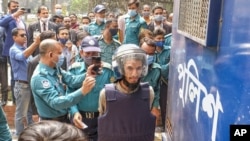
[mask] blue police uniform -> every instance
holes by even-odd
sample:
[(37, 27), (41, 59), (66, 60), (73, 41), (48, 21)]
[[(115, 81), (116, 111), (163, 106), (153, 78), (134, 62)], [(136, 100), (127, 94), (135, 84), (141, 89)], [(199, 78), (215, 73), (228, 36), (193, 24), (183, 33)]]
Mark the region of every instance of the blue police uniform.
[[(102, 74), (96, 76), (96, 84), (92, 91), (82, 98), (80, 102), (76, 105), (72, 107), (71, 108), (71, 113), (74, 114), (79, 111), (94, 112), (98, 112), (98, 106), (99, 94), (102, 88), (104, 88), (104, 85), (110, 83), (114, 81), (114, 75), (112, 70), (111, 69), (111, 65), (107, 63), (103, 62)], [(84, 62), (75, 62), (74, 64), (73, 62), (71, 69), (70, 67), (69, 72), (76, 75), (84, 73), (87, 71), (87, 68)], [(67, 93), (69, 93), (75, 90), (76, 89), (69, 86), (67, 90)]]
[[(170, 53), (170, 46), (165, 46), (165, 44), (162, 51), (155, 54), (155, 60), (161, 67), (161, 75), (160, 92), (160, 98), (159, 100), (160, 104), (161, 116), (162, 120), (162, 124), (165, 125), (166, 115), (167, 98), (168, 80), (169, 71)], [(170, 45), (171, 43), (171, 35), (168, 41), (169, 43)], [(163, 130), (165, 127), (166, 126), (163, 126)]]
[(104, 22), (100, 25), (99, 25), (95, 22), (97, 21), (90, 23), (88, 28), (88, 32), (91, 36), (96, 35), (101, 35), (105, 27), (105, 22)]
[(162, 51), (155, 54), (155, 59), (154, 59), (156, 63), (157, 63), (161, 66), (162, 80), (163, 81), (166, 83), (167, 83), (169, 70), (170, 53), (170, 51), (171, 47), (169, 46), (164, 46)]
[(4, 114), (4, 112), (1, 106), (0, 107), (0, 141), (10, 141), (12, 140), (9, 127), (8, 126), (6, 118)]
[(102, 61), (107, 63), (112, 64), (112, 56), (117, 48), (121, 45), (121, 43), (115, 39), (113, 37), (113, 41), (109, 44), (105, 43), (104, 38), (103, 40), (103, 36), (101, 36), (97, 39), (99, 40), (98, 43), (101, 49), (101, 53), (100, 54)]
[(139, 45), (139, 34), (141, 30), (141, 29), (146, 28), (147, 28), (147, 25), (144, 19), (138, 14), (137, 15), (134, 20), (133, 18), (131, 21), (130, 17), (126, 17), (125, 20), (125, 35), (123, 43), (126, 44), (130, 44), (128, 43)]
[(149, 66), (148, 74), (144, 77), (142, 78), (142, 82), (148, 82), (150, 86), (152, 86), (154, 90), (155, 96), (153, 103), (153, 107), (154, 107), (158, 108), (159, 104), (160, 87), (160, 82), (161, 72), (161, 68), (159, 64), (155, 63), (154, 63)]
[[(58, 68), (58, 69), (51, 68), (40, 62), (35, 70), (31, 80), (31, 86), (35, 101), (38, 111), (40, 117), (45, 118), (43, 119), (51, 118), (51, 119), (67, 115), (69, 107), (74, 105), (80, 101), (84, 96), (82, 94), (81, 89), (82, 83), (85, 77), (85, 74), (83, 73), (80, 75), (75, 76)], [(66, 91), (65, 91), (63, 83), (67, 85), (68, 86), (75, 88), (81, 88), (67, 95), (66, 96)]]
[(171, 46), (172, 37), (172, 33), (170, 33), (164, 36), (164, 46)]
[[(83, 98), (82, 98), (80, 102), (70, 108), (72, 116), (73, 115), (77, 112), (78, 112), (82, 115), (82, 119), (84, 123), (89, 127), (85, 129), (84, 128), (84, 132), (88, 134), (89, 139), (94, 140), (92, 141), (97, 141), (97, 119), (99, 115), (98, 108), (99, 96), (100, 92), (104, 86), (106, 84), (110, 83), (114, 81), (114, 75), (112, 70), (111, 69), (111, 65), (107, 63), (103, 62), (102, 74), (96, 76), (96, 83), (93, 89)], [(69, 70), (72, 74), (81, 74), (86, 72), (87, 71), (87, 67), (84, 62), (75, 62)], [(67, 93), (68, 92), (72, 92), (75, 88), (68, 87)]]

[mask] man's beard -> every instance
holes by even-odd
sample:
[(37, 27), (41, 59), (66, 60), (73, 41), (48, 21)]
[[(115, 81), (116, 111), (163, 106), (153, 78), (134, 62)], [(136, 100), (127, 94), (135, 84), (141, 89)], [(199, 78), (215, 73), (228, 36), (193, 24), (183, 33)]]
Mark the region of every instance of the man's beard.
[(122, 80), (124, 85), (129, 88), (130, 91), (132, 91), (136, 89), (139, 85), (140, 83), (140, 79), (137, 79), (139, 80), (135, 83), (129, 83), (123, 75), (123, 79)]

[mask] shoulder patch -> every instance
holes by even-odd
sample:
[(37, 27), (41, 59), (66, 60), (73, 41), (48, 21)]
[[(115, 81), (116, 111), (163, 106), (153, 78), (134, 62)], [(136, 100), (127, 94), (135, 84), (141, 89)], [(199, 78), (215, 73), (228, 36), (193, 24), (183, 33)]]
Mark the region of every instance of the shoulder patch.
[(153, 63), (152, 69), (153, 68), (157, 68), (161, 69), (161, 66), (157, 63)]
[(42, 80), (42, 83), (41, 81), (43, 88), (49, 88), (50, 86), (50, 82), (47, 80)]
[(71, 65), (71, 69), (81, 67), (81, 63), (79, 62), (75, 62)]
[(104, 68), (112, 69), (111, 64), (110, 64), (106, 62), (102, 62)]

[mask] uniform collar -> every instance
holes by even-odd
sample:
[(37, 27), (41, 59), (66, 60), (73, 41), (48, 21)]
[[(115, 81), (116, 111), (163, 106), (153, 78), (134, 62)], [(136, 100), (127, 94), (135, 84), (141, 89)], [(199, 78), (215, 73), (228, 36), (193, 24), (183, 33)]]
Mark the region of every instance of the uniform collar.
[(124, 18), (129, 19), (129, 21), (139, 21), (140, 17), (140, 15), (138, 13), (134, 19), (130, 19), (130, 17), (128, 16)]
[(42, 69), (42, 71), (46, 71), (51, 75), (57, 74), (56, 73), (57, 70), (54, 68), (52, 68), (40, 62), (40, 65)]

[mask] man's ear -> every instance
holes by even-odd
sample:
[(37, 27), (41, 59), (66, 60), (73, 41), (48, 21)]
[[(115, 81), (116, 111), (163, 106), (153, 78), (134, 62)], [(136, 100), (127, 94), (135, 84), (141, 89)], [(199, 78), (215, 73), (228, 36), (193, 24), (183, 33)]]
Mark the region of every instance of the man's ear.
[(49, 57), (53, 58), (51, 57), (53, 57), (53, 53), (51, 52), (49, 52)]

